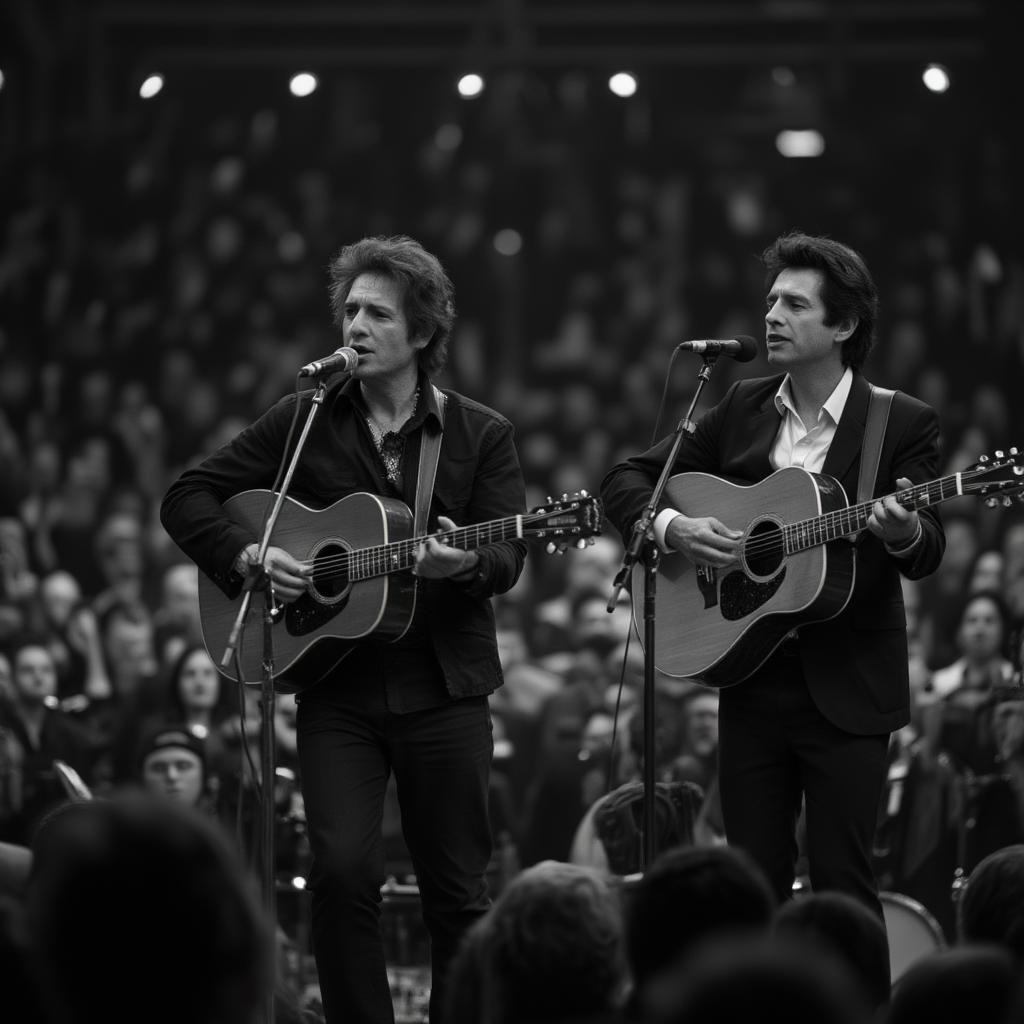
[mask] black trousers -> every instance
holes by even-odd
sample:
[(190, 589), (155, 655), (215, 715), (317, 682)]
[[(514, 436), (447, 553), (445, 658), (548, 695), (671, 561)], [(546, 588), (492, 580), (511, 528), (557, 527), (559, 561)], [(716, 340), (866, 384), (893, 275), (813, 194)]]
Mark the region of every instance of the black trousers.
[(385, 792), (390, 773), (394, 772), (405, 840), (415, 869), (426, 927), (431, 941), (431, 1020), (440, 1020), (446, 970), (464, 931), (490, 906), (485, 875), (493, 847), (488, 817), (488, 785), (493, 746), (489, 708), (485, 697), (465, 699), (427, 710), (398, 715), (385, 709), (383, 698), (357, 706), (335, 699), (323, 685), (300, 696), (297, 720), (298, 747), (303, 795), (312, 853), (312, 937), (327, 1024), (386, 1024), (394, 1019), (380, 926), (381, 894), (385, 865), (381, 830)]
[(887, 773), (888, 734), (860, 736), (845, 732), (827, 720), (812, 702), (798, 657), (777, 650), (755, 675), (722, 691), (720, 699), (719, 785), (725, 830), (729, 844), (744, 848), (762, 868), (780, 902), (791, 897), (797, 856), (796, 825), (803, 801), (805, 806), (806, 852), (812, 891), (837, 890), (850, 894), (883, 918), (873, 866), (873, 846), (881, 796)]

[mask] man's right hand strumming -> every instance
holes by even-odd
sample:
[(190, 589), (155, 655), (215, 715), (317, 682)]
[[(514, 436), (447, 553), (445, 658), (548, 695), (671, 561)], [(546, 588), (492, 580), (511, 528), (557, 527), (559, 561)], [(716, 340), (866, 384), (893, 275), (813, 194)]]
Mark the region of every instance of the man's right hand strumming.
[[(267, 551), (265, 562), (266, 573), (273, 587), (275, 596), (286, 603), (293, 602), (306, 593), (313, 576), (312, 564), (299, 561), (285, 550), (271, 545)], [(244, 579), (247, 575), (250, 566), (256, 564), (259, 548), (258, 544), (250, 543), (236, 557), (233, 568), (235, 573)]]
[(670, 521), (666, 529), (665, 540), (667, 548), (680, 551), (696, 564), (713, 566), (723, 568), (735, 562), (738, 544), (743, 532), (731, 529), (714, 517), (689, 517), (679, 513)]

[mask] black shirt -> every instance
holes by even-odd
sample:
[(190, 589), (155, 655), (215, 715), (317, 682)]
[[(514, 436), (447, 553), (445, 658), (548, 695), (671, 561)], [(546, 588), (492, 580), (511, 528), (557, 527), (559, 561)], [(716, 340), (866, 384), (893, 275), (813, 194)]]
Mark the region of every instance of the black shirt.
[[(338, 686), (344, 685), (344, 674), (364, 676), (387, 674), (387, 691), (395, 709), (412, 710), (426, 700), (488, 694), (502, 682), (489, 597), (512, 588), (522, 569), (527, 548), (524, 540), (510, 540), (480, 546), (478, 571), (469, 580), (420, 580), (415, 617), (404, 638), (386, 646), (370, 638), (338, 664)], [(232, 576), (233, 561), (246, 545), (261, 540), (222, 509), (223, 502), (245, 490), (272, 487), (282, 460), (289, 460), (315, 392), (306, 391), (283, 398), (258, 420), (172, 484), (161, 506), (162, 523), (178, 545), (227, 596), (236, 596), (240, 585)], [(514, 516), (525, 512), (525, 490), (510, 422), (496, 412), (453, 391), (447, 391), (443, 436), (427, 527), (436, 530), (438, 514), (447, 516), (461, 526)], [(330, 386), (313, 423), (292, 480), (289, 497), (319, 510), (355, 492), (396, 496), (365, 418), (358, 382), (344, 378)], [(421, 373), (419, 408), (401, 430), (405, 438), (404, 467), (399, 497), (411, 508), (414, 504), (421, 436), (425, 429), (436, 430), (442, 420), (428, 379)], [(288, 437), (297, 404), (299, 409), (292, 438)]]

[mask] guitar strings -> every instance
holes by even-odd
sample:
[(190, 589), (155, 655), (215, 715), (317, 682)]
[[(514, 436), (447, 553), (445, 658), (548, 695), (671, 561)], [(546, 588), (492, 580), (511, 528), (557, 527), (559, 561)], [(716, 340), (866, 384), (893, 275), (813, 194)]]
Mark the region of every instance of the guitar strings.
[[(354, 565), (359, 568), (376, 569), (370, 576), (387, 574), (397, 568), (408, 568), (400, 562), (412, 558), (416, 549), (427, 537), (416, 537), (354, 550), (350, 549), (338, 554), (314, 560), (314, 577), (322, 579), (326, 576), (349, 574)], [(459, 543), (468, 541), (475, 535), (477, 544), (491, 543), (497, 540), (514, 539), (518, 537), (514, 524), (517, 520), (526, 525), (551, 519), (552, 512), (539, 513), (528, 513), (521, 516), (458, 528), (455, 530), (428, 535), (436, 539), (451, 538), (451, 547), (459, 547)], [(482, 533), (488, 535), (489, 540), (481, 540)]]
[[(795, 541), (796, 545), (788, 553), (795, 553), (820, 544), (830, 539), (837, 539), (862, 530), (875, 502), (877, 498), (790, 524), (784, 524), (769, 536), (751, 538), (743, 547), (746, 555), (764, 555), (777, 553), (780, 549), (786, 554), (786, 541)], [(988, 464), (892, 493), (903, 507), (918, 508), (925, 507), (965, 493), (961, 485), (976, 478), (990, 475), (994, 469), (1000, 468), (999, 464)], [(1007, 480), (996, 485), (993, 493), (1020, 491)], [(836, 530), (834, 537), (823, 536)]]
[[(411, 558), (415, 550), (425, 538), (420, 537), (354, 550), (347, 550), (337, 555), (324, 557), (315, 562), (315, 576), (321, 579), (335, 575), (350, 574), (353, 566), (373, 570), (369, 576), (386, 574), (394, 570), (409, 567), (402, 563)], [(818, 530), (841, 523), (844, 516), (852, 520), (840, 536), (862, 529), (854, 521), (867, 516), (872, 505), (873, 501), (830, 512), (818, 517), (784, 525), (767, 537), (751, 538), (744, 546), (745, 555), (752, 556), (785, 553), (787, 540), (797, 540), (802, 536), (809, 536)], [(436, 538), (450, 537), (455, 548), (475, 534), (478, 543), (486, 543), (479, 538), (484, 533), (497, 535), (490, 540), (513, 539), (517, 534), (509, 531), (509, 520), (499, 520), (432, 535)], [(521, 519), (525, 525), (551, 518), (551, 513), (524, 514)], [(898, 500), (908, 498), (916, 503), (915, 489), (895, 493)], [(390, 549), (393, 553), (390, 558), (385, 554)]]
[[(876, 499), (780, 526), (768, 536), (750, 538), (744, 545), (745, 556), (794, 553), (862, 530)], [(374, 570), (368, 576), (387, 574), (397, 568), (407, 568), (402, 562), (411, 558), (417, 547), (427, 538), (417, 537), (355, 550), (347, 550), (337, 555), (324, 557), (315, 562), (315, 576), (322, 579), (338, 573), (349, 574), (353, 566)], [(552, 518), (552, 512), (541, 512), (459, 528), (453, 531), (429, 535), (436, 539), (451, 538), (451, 546), (456, 547), (476, 535), (477, 544), (516, 538), (517, 534), (509, 530), (517, 519), (526, 525)], [(956, 487), (957, 473), (945, 478), (893, 493), (896, 500), (905, 507), (924, 507), (960, 493)], [(957, 474), (964, 480), (989, 471), (990, 467)], [(823, 536), (836, 530), (840, 531), (832, 538)], [(947, 484), (953, 487), (952, 494), (946, 495)], [(481, 534), (488, 534), (489, 540), (481, 540)], [(391, 557), (384, 556), (389, 550), (393, 552)], [(787, 550), (789, 542), (795, 545)]]
[[(831, 511), (820, 516), (785, 524), (769, 536), (760, 538), (752, 538), (744, 546), (744, 553), (757, 555), (775, 553), (780, 547), (785, 550), (785, 541), (796, 541), (798, 545), (792, 551), (801, 551), (830, 539), (837, 539), (862, 530), (877, 498), (866, 502)], [(924, 507), (944, 498), (946, 484), (955, 484), (955, 475), (915, 487), (895, 492), (894, 496), (902, 506)], [(813, 543), (800, 545), (800, 541), (811, 537)], [(831, 538), (822, 535), (838, 530), (835, 536)], [(958, 492), (954, 489), (952, 497)]]

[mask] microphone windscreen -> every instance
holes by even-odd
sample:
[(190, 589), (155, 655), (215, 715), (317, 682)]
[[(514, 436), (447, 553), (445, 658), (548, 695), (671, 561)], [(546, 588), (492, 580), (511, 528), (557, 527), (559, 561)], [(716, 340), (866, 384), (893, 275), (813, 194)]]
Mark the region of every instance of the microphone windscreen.
[(748, 335), (739, 335), (735, 339), (740, 345), (740, 349), (736, 354), (734, 358), (739, 362), (747, 362), (753, 360), (756, 356), (758, 352), (757, 344), (754, 338)]

